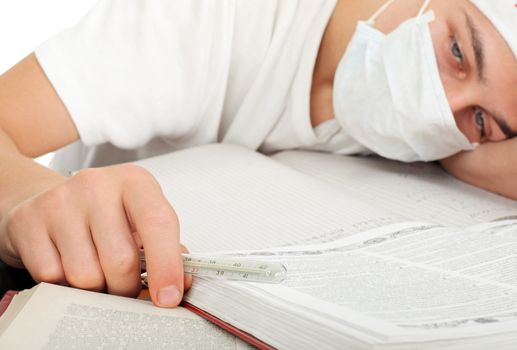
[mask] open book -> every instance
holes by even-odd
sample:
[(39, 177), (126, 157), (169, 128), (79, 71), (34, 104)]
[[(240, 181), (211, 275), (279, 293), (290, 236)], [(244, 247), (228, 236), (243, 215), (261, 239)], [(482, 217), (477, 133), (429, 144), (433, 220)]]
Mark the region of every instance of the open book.
[[(179, 216), (183, 241), (193, 253), (232, 255), (246, 258), (282, 261), (288, 269), (288, 278), (279, 285), (197, 278), (184, 300), (200, 309), (276, 348), (419, 349), (488, 349), (515, 349), (517, 342), (517, 268), (517, 210), (516, 203), (457, 181), (432, 164), (400, 164), (376, 158), (354, 158), (302, 152), (284, 152), (269, 158), (235, 146), (210, 145), (137, 162), (154, 174)], [(29, 320), (32, 312), (11, 312), (8, 320), (2, 317), (0, 349), (22, 324), (41, 323), (42, 319)], [(120, 306), (142, 305), (139, 301), (121, 298)], [(135, 306), (135, 312), (147, 313)]]

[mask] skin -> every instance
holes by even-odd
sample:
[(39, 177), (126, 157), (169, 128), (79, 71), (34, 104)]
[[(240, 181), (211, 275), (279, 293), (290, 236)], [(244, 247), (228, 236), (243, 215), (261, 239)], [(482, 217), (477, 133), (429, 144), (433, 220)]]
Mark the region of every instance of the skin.
[[(476, 151), (461, 153), (440, 162), (451, 173), (461, 179), (482, 188), (513, 198), (517, 198), (517, 189), (512, 180), (517, 171), (517, 160), (509, 156), (514, 152), (517, 141), (511, 139), (517, 130), (517, 99), (514, 92), (517, 85), (517, 62), (513, 53), (505, 41), (488, 19), (473, 5), (467, 0), (446, 1), (442, 0), (435, 0), (430, 2), (428, 9), (433, 9), (436, 19), (430, 26), (442, 81), (458, 127), (470, 141), (482, 144)], [(334, 117), (332, 105), (332, 92), (333, 78), (338, 64), (355, 29), (356, 20), (367, 20), (385, 1), (362, 1), (344, 0), (339, 2), (333, 15), (323, 38), (314, 72), (311, 99), (311, 116), (313, 125), (317, 125), (324, 121)], [(392, 31), (403, 21), (415, 16), (423, 4), (423, 0), (398, 0), (376, 20), (376, 28), (385, 33)], [(477, 41), (477, 48), (482, 47), (484, 65), (482, 72), (472, 44)]]
[[(178, 218), (157, 183), (147, 171), (134, 165), (118, 165), (104, 168), (84, 170), (68, 179), (34, 162), (32, 158), (51, 152), (79, 139), (79, 134), (65, 107), (39, 65), (35, 56), (31, 54), (0, 77), (0, 175), (0, 259), (13, 266), (27, 268), (35, 280), (64, 284), (96, 291), (105, 290), (113, 294), (135, 296), (140, 290), (138, 249), (145, 245), (151, 298), (156, 305), (167, 307), (176, 306), (191, 282), (183, 273), (180, 253), (186, 249), (180, 244)], [(517, 168), (499, 153), (509, 154), (516, 146), (513, 141), (489, 143), (505, 139), (488, 112), (484, 124), (486, 129), (483, 138), (473, 110), (477, 105), (488, 111), (497, 109), (511, 127), (517, 128), (516, 102), (508, 92), (517, 80), (514, 56), (490, 23), (466, 0), (434, 0), (430, 5), (438, 17), (431, 27), (443, 82), (458, 125), (471, 141), (486, 143), (477, 150), (445, 160), (442, 164), (454, 174), (479, 186), (517, 198), (517, 192), (509, 184)], [(376, 0), (341, 0), (338, 4), (325, 32), (314, 71), (311, 99), (311, 121), (314, 126), (334, 116), (332, 105), (332, 86), (334, 73), (359, 20), (369, 18), (385, 1)], [(405, 0), (396, 2), (377, 22), (378, 29), (386, 33), (396, 28), (400, 22), (415, 15), (423, 2), (419, 0)], [(486, 80), (477, 80), (477, 65), (472, 64), (474, 55), (462, 12), (467, 12), (476, 24), (485, 44)], [(457, 54), (459, 47), (464, 55), (462, 61)], [(494, 188), (490, 188), (493, 178), (498, 180)], [(459, 44), (453, 46), (453, 37)]]
[(32, 159), (78, 139), (78, 133), (65, 108), (32, 54), (0, 77), (0, 185), (0, 258), (10, 266), (27, 268), (35, 280), (63, 284), (85, 289), (135, 297), (140, 291), (140, 267), (138, 250), (145, 244), (150, 296), (156, 305), (166, 307), (176, 306), (181, 300), (184, 289), (190, 286), (191, 278), (183, 275), (181, 253), (187, 250), (180, 244), (178, 218), (155, 180), (145, 169), (132, 165), (120, 165), (99, 169), (87, 169), (68, 179), (36, 163)]

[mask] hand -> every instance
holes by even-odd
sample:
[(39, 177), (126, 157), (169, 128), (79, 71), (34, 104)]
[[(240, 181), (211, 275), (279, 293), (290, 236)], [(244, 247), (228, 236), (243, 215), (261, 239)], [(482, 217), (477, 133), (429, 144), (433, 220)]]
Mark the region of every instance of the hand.
[(0, 223), (0, 258), (9, 265), (16, 267), (25, 267), (36, 281), (64, 284), (79, 288), (97, 291), (106, 290), (113, 295), (135, 296), (141, 291), (139, 249), (145, 247), (150, 296), (156, 305), (166, 307), (176, 306), (181, 300), (185, 286), (189, 289), (191, 282), (190, 277), (184, 279), (181, 252), (185, 250), (179, 240), (179, 222), (173, 209), (163, 194), (158, 183), (146, 170), (134, 165), (119, 165), (111, 167), (84, 170), (54, 187), (26, 200), (10, 210)]

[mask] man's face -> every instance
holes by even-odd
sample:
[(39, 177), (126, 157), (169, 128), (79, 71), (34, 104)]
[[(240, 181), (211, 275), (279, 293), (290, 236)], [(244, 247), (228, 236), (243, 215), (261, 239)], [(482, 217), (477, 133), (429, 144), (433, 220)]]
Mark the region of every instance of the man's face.
[[(435, 11), (436, 20), (431, 23), (431, 31), (442, 81), (458, 127), (471, 142), (501, 141), (517, 135), (517, 60), (507, 43), (488, 19), (468, 0), (433, 0), (429, 8)], [(513, 10), (517, 12), (517, 8), (510, 8), (509, 11)]]

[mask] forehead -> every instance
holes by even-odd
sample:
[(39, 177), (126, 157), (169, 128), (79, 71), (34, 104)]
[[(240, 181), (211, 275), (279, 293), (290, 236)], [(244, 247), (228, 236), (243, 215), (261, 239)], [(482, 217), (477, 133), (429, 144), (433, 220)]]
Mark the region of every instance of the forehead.
[(512, 116), (516, 120), (511, 124), (517, 127), (517, 59), (514, 53), (508, 44), (492, 23), (474, 6), (468, 2), (463, 11), (471, 18), (472, 25), (478, 30), (479, 39), (483, 44), (483, 49), (485, 68), (485, 81), (481, 83), (486, 89), (484, 96), (487, 100), (486, 103), (495, 104), (494, 108), (503, 111), (507, 117)]
[(503, 51), (504, 48), (487, 39), (485, 46), (485, 61), (486, 79), (483, 83), (489, 91), (492, 98), (498, 97), (504, 100), (505, 98), (513, 102), (514, 110), (515, 114), (517, 111), (517, 61), (513, 53)]

